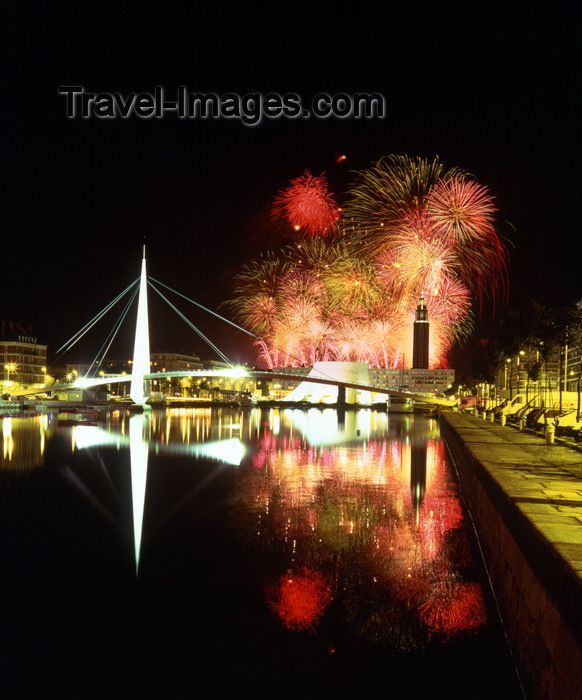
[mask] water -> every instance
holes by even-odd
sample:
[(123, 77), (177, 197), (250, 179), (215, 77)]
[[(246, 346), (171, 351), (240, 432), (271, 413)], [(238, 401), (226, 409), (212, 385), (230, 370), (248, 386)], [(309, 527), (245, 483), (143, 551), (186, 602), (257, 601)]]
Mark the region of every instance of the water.
[(447, 462), (437, 421), (422, 415), (393, 415), (365, 410), (349, 411), (341, 421), (334, 410), (175, 409), (143, 416), (116, 412), (98, 426), (64, 426), (49, 417), (2, 419), (3, 452), (0, 464), (1, 523), (2, 698), (206, 698), (369, 697), (377, 695), (393, 698), (522, 698), (515, 673)]

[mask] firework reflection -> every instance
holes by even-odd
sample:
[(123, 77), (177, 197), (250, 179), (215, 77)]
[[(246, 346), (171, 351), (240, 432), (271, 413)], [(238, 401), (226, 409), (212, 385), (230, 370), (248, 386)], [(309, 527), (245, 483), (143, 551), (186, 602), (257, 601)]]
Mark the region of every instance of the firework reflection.
[[(456, 486), (449, 475), (443, 445), (435, 421), (404, 415), (391, 424), (388, 415), (368, 412), (372, 430), (351, 429), (341, 442), (332, 430), (330, 442), (324, 443), (321, 432), (314, 443), (298, 421), (293, 422), (293, 411), (281, 416), (288, 428), (277, 435), (266, 426), (249, 470), (243, 478), (243, 516), (247, 521), (247, 530), (271, 566), (265, 585), (267, 604), (287, 628), (297, 631), (317, 629), (331, 600), (356, 630), (383, 642), (417, 648), (425, 645), (430, 637), (439, 636), (444, 639), (475, 631), (484, 621), (479, 585), (465, 580), (468, 549), (461, 526), (463, 518)], [(401, 630), (397, 642), (394, 632), (396, 626)]]

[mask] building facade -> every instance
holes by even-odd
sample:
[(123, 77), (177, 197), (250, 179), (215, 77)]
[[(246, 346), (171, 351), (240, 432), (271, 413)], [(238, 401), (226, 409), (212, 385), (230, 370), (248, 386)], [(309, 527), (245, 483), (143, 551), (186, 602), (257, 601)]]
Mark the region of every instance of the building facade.
[(579, 391), (579, 380), (582, 375), (582, 353), (580, 347), (569, 347), (565, 348), (562, 377), (563, 375), (563, 381), (566, 387), (566, 391), (575, 392)]
[(506, 359), (502, 377), (498, 378), (498, 385), (511, 394), (535, 394), (541, 392), (558, 392), (560, 388), (564, 389), (564, 378), (568, 372), (564, 376), (564, 369), (569, 363), (564, 361), (565, 357), (563, 348), (556, 346), (551, 351), (546, 361), (544, 362), (539, 351), (530, 349), (520, 351), (513, 356)]
[(395, 390), (418, 393), (443, 394), (455, 384), (455, 369), (401, 369), (373, 368), (369, 369), (370, 381), (373, 385)]
[(17, 389), (31, 388), (37, 385), (43, 385), (45, 381), (47, 356), (47, 346), (39, 343), (36, 337), (32, 335), (31, 327), (24, 328), (20, 323), (2, 321), (0, 333), (0, 354), (2, 385), (2, 394), (8, 394)]

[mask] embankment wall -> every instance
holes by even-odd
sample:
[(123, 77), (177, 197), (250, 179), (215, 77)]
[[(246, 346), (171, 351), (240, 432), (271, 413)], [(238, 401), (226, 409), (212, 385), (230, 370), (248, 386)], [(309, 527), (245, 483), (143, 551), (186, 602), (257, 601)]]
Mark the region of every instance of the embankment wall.
[(466, 444), (458, 430), (463, 427), (453, 413), (442, 413), (441, 430), (458, 474), (461, 493), (475, 523), (488, 570), (527, 697), (536, 700), (582, 700), (582, 590), (579, 577), (569, 564), (543, 536), (536, 524), (517, 507), (515, 500), (478, 459), (470, 445)]

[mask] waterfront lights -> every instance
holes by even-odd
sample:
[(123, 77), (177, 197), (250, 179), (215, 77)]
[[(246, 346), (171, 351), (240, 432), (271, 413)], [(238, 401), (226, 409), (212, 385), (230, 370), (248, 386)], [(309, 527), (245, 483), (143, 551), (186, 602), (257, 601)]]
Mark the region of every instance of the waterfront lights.
[(233, 378), (238, 378), (247, 377), (248, 375), (247, 371), (242, 367), (235, 367), (225, 371), (223, 375)]
[(10, 379), (10, 373), (12, 372), (16, 372), (17, 370), (17, 365), (14, 363), (8, 363), (4, 365), (7, 374), (7, 378), (4, 383), (5, 387), (9, 387), (12, 383)]
[[(80, 388), (84, 388), (88, 387), (93, 386), (97, 383), (95, 378), (83, 377), (79, 377), (74, 381), (74, 386)], [(71, 381), (72, 377), (71, 375), (67, 375), (67, 381)]]

